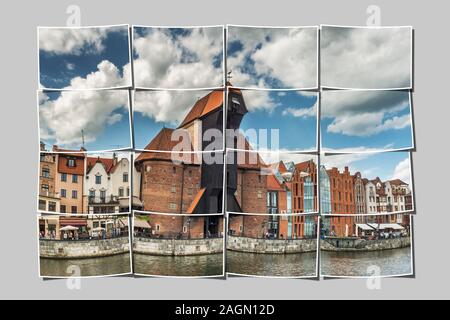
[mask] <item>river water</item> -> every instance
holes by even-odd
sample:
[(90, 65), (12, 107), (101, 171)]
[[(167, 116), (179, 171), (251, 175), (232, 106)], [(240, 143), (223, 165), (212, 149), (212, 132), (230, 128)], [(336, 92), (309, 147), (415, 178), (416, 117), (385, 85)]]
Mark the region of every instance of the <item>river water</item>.
[(315, 277), (317, 273), (316, 270), (316, 252), (293, 254), (257, 254), (232, 251), (228, 250), (227, 253), (227, 272), (248, 275), (263, 276), (286, 277)]
[(54, 259), (40, 258), (40, 274), (44, 277), (67, 277), (73, 275), (74, 266), (79, 268), (80, 272), (79, 276), (92, 276), (111, 275), (129, 273), (131, 272), (130, 254), (126, 253), (107, 257), (103, 257), (86, 259)]
[(187, 277), (214, 276), (219, 276), (223, 275), (223, 254), (215, 254), (192, 256), (160, 256), (152, 255), (134, 254), (134, 272), (138, 274), (161, 276), (183, 276)]
[(370, 276), (374, 273), (367, 270), (369, 266), (378, 266), (380, 269), (380, 275), (384, 276), (388, 276), (408, 274), (412, 272), (411, 261), (411, 247), (398, 249), (369, 252), (333, 252), (321, 251), (321, 275), (338, 276)]

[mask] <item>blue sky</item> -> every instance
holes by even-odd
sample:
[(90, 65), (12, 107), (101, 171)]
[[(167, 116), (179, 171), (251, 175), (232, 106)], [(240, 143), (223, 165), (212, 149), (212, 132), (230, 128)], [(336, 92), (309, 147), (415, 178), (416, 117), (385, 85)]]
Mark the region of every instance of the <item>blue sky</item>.
[(373, 179), (377, 177), (384, 181), (398, 178), (407, 183), (411, 183), (410, 169), (409, 152), (386, 152), (382, 153), (362, 154), (337, 155), (321, 157), (321, 164), (325, 166), (328, 169), (334, 166), (338, 167), (342, 171), (347, 165), (352, 175), (353, 174), (359, 171), (364, 178)]
[(128, 92), (124, 90), (105, 90), (101, 91), (81, 91), (40, 93), (39, 117), (40, 123), (40, 139), (50, 147), (55, 144), (62, 148), (79, 149), (82, 145), (82, 130), (84, 131), (85, 147), (88, 151), (107, 150), (131, 147), (128, 102)]
[[(314, 93), (305, 95), (297, 91), (273, 91), (269, 92), (255, 91), (250, 92), (244, 91), (244, 100), (246, 101), (249, 111), (244, 117), (241, 123), (241, 129), (245, 131), (249, 129), (268, 129), (268, 144), (271, 140), (270, 133), (270, 129), (279, 129), (279, 148), (282, 150), (316, 150), (317, 132), (317, 122), (316, 109), (317, 97)], [(263, 102), (256, 105), (251, 100), (260, 100), (262, 95), (267, 95), (267, 102)], [(269, 145), (267, 146), (259, 146), (258, 149), (273, 148), (274, 146)]]
[(278, 89), (296, 88), (301, 89), (317, 87), (317, 28), (271, 28), (228, 26), (227, 67), (232, 76), (231, 81), (234, 86), (243, 87)]
[(409, 92), (381, 91), (326, 91), (322, 93), (321, 114), (321, 127), (322, 149), (327, 150), (331, 149), (335, 150), (356, 151), (388, 149), (401, 149), (413, 147)]
[(214, 27), (172, 28), (144, 27), (134, 27), (133, 36), (133, 51), (135, 86), (141, 88), (169, 88), (173, 89), (180, 88), (211, 88), (222, 87), (224, 83), (223, 60), (223, 26)]
[[(123, 77), (123, 67), (129, 63), (129, 58), (128, 29), (126, 25), (121, 27), (101, 28), (63, 29), (40, 29), (39, 34), (39, 38), (40, 47), (39, 54), (40, 82), (43, 87), (48, 88), (62, 88), (67, 87), (71, 84), (71, 80), (76, 77), (80, 77), (84, 78), (89, 74), (98, 70), (97, 66), (102, 61), (107, 60), (118, 68), (119, 77)], [(103, 87), (100, 83), (97, 87)]]

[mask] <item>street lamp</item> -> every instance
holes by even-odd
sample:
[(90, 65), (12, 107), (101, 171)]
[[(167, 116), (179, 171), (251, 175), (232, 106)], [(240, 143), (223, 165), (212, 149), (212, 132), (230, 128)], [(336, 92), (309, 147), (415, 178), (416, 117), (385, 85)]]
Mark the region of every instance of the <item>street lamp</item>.
[(190, 239), (190, 225), (191, 219), (189, 216), (187, 220), (188, 226), (188, 239)]

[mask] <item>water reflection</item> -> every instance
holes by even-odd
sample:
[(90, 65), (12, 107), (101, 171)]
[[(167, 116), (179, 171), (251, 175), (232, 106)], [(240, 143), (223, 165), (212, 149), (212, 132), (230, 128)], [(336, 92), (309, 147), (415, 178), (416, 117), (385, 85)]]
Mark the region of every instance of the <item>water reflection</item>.
[(227, 272), (249, 275), (283, 277), (297, 277), (316, 276), (316, 253), (314, 252), (295, 254), (258, 254), (238, 252), (229, 250), (227, 253)]
[(369, 252), (335, 252), (321, 251), (321, 275), (340, 276), (368, 276), (373, 275), (367, 271), (367, 267), (375, 265), (379, 267), (382, 276), (408, 274), (412, 272), (411, 263), (411, 247), (406, 248)]
[(134, 254), (134, 272), (138, 274), (150, 275), (169, 276), (219, 276), (223, 274), (223, 254), (215, 254), (192, 256), (158, 256), (152, 255)]
[(111, 275), (127, 273), (131, 272), (130, 254), (127, 253), (123, 254), (106, 257), (83, 259), (54, 259), (40, 258), (40, 270), (41, 276), (56, 277), (65, 277), (72, 276), (72, 274), (68, 272), (68, 268), (72, 266), (78, 266), (81, 272), (80, 276), (92, 276)]

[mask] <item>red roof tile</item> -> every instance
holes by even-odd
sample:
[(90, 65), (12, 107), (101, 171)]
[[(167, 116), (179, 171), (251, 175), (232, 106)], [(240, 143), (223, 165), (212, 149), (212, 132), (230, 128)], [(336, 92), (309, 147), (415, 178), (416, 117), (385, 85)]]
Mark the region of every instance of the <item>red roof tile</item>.
[(204, 116), (219, 108), (223, 105), (223, 98), (224, 92), (216, 90), (211, 92), (197, 101), (194, 105), (181, 123), (178, 128), (184, 127), (191, 122)]
[(267, 183), (266, 181), (267, 190), (272, 191), (282, 191), (286, 190), (283, 188), (283, 186), (275, 176), (275, 175), (272, 174), (267, 176)]
[[(180, 142), (178, 141), (172, 141), (172, 134), (175, 129), (163, 128), (156, 136), (144, 149), (147, 150), (152, 150), (167, 151), (165, 152), (159, 152), (149, 151), (141, 152), (139, 156), (136, 158), (136, 162), (140, 162), (146, 160), (161, 160), (172, 161), (172, 155), (171, 153), (176, 145)], [(186, 163), (198, 163), (196, 155), (192, 154), (189, 161), (183, 161)], [(190, 150), (183, 150), (186, 151), (194, 151), (192, 144)]]
[(114, 166), (114, 159), (110, 158), (90, 157), (88, 157), (86, 158), (87, 162), (87, 166), (86, 164), (87, 171), (88, 173), (92, 169), (97, 162), (101, 163), (104, 167), (106, 172), (109, 173), (110, 173)]

